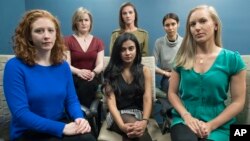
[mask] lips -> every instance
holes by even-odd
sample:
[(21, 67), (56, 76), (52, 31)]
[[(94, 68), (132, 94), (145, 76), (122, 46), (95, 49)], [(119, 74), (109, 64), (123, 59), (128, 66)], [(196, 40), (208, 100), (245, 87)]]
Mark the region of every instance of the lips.
[(53, 43), (51, 42), (43, 42), (42, 44), (45, 46), (49, 46)]
[(199, 38), (204, 36), (206, 34), (202, 33), (198, 33), (200, 34), (196, 34), (195, 37)]

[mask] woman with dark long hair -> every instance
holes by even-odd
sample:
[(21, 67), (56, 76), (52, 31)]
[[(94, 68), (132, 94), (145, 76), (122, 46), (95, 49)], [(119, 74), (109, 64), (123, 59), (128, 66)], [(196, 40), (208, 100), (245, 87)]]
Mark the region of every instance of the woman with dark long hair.
[(107, 122), (109, 129), (114, 131), (122, 135), (124, 141), (131, 140), (137, 138), (142, 141), (151, 141), (151, 138), (146, 130), (152, 107), (152, 93), (151, 86), (152, 80), (149, 68), (141, 64), (141, 56), (139, 44), (136, 38), (133, 34), (129, 33), (122, 33), (116, 40), (112, 52), (109, 63), (107, 67), (104, 72), (104, 92), (107, 98), (107, 103), (109, 111), (107, 118)]

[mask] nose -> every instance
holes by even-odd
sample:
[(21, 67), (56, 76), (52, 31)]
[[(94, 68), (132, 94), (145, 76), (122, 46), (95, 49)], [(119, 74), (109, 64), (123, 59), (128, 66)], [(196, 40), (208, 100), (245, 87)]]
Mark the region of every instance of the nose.
[(172, 24), (171, 26), (170, 24), (169, 29), (172, 30), (173, 28)]
[(126, 13), (125, 16), (128, 17), (129, 17), (129, 13)]
[(200, 30), (201, 26), (200, 22), (199, 24), (198, 22), (195, 26), (196, 31), (197, 30)]
[(45, 30), (44, 34), (44, 38), (46, 38), (46, 39), (50, 37), (51, 33), (47, 30)]
[(130, 52), (127, 48), (125, 52), (127, 56), (129, 53), (130, 55)]

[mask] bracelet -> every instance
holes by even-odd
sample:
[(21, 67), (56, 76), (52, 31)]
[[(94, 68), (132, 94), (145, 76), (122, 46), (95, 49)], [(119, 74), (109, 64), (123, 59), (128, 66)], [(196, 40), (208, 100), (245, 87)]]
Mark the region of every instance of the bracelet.
[(95, 70), (91, 71), (96, 75), (94, 76), (98, 75), (96, 71)]
[(192, 115), (188, 112), (184, 112), (186, 113), (182, 114), (182, 118), (183, 118), (188, 115)]
[(148, 125), (149, 122), (149, 119), (147, 119), (143, 118), (141, 121), (146, 120)]

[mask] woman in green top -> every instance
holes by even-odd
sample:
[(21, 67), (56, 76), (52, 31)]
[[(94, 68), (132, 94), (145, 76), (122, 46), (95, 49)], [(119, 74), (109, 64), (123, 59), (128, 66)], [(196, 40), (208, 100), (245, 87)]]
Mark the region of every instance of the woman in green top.
[[(246, 67), (239, 53), (227, 50), (222, 48), (221, 37), (221, 24), (217, 13), (213, 7), (205, 5), (201, 5), (191, 10), (188, 16), (186, 24), (186, 33), (181, 46), (175, 58), (175, 67), (171, 75), (168, 98), (174, 108), (172, 111), (173, 118), (171, 128), (171, 139), (174, 141), (181, 141), (185, 140), (196, 141), (203, 139), (217, 141), (229, 141), (229, 126), (235, 121), (234, 117), (243, 110), (246, 94)], [(225, 104), (226, 96), (230, 85), (230, 93), (233, 101), (227, 106)]]
[(119, 12), (119, 22), (120, 28), (113, 31), (111, 36), (110, 47), (110, 55), (115, 41), (118, 36), (125, 32), (129, 32), (135, 35), (137, 39), (139, 42), (142, 56), (147, 56), (148, 54), (148, 33), (146, 30), (139, 28), (138, 27), (138, 20), (137, 11), (135, 7), (132, 3), (128, 2), (125, 2), (125, 3), (121, 5)]

